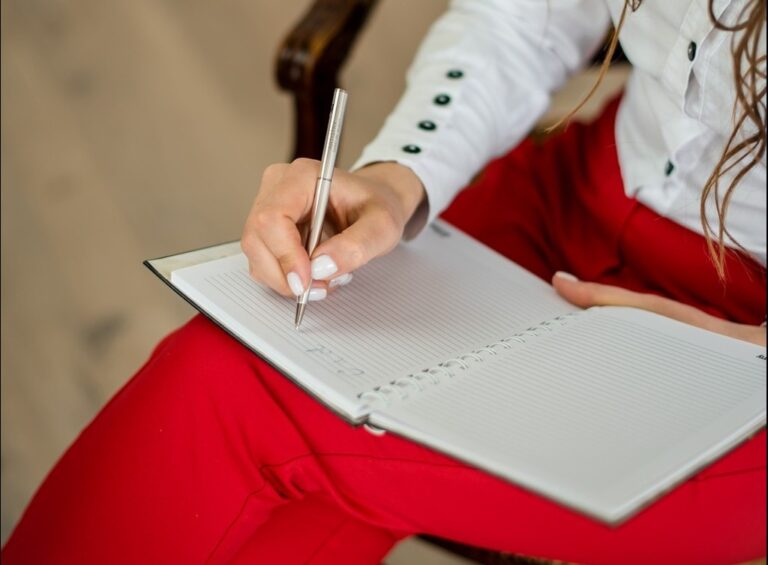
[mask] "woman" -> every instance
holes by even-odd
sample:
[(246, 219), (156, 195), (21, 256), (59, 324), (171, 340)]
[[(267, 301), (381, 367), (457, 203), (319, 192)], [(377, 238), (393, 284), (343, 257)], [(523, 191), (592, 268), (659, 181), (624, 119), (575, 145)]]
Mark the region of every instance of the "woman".
[[(759, 0), (669, 2), (457, 0), (429, 33), (409, 73), (407, 92), (351, 173), (336, 172), (331, 201), (339, 233), (323, 242), (311, 261), (304, 253), (296, 225), (308, 216), (318, 163), (304, 160), (267, 168), (242, 237), (254, 278), (288, 297), (301, 293), (312, 271), (314, 300), (349, 283), (354, 270), (417, 233), (441, 211), (447, 219), (552, 283), (565, 298), (579, 305), (622, 304), (650, 310), (741, 339), (765, 344), (765, 69), (765, 3)], [(200, 316), (164, 340), (146, 364), (74, 443), (40, 488), (3, 552), (6, 563), (91, 562), (378, 562), (396, 540), (413, 533), (426, 533), (521, 554), (588, 563), (734, 563), (765, 555), (765, 431), (756, 436), (618, 528), (610, 528), (420, 446), (389, 435), (378, 437), (344, 423)], [(528, 141), (487, 167), (476, 182), (447, 205), (487, 161), (519, 144), (546, 108), (551, 95), (598, 47), (611, 18), (634, 70), (621, 102), (613, 102), (593, 125), (575, 125), (540, 146)]]

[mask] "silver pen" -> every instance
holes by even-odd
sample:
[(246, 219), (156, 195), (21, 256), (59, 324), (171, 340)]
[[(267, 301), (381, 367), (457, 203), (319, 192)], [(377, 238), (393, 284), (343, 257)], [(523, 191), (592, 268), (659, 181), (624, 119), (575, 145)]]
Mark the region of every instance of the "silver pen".
[[(305, 248), (310, 259), (318, 243), (322, 232), (338, 149), (346, 106), (347, 92), (337, 87), (334, 92), (330, 114), (322, 156), (320, 174), (316, 182), (309, 230), (305, 242)], [(311, 271), (310, 279), (302, 295), (298, 296), (295, 319), (295, 327), (298, 331), (303, 318), (312, 284)]]

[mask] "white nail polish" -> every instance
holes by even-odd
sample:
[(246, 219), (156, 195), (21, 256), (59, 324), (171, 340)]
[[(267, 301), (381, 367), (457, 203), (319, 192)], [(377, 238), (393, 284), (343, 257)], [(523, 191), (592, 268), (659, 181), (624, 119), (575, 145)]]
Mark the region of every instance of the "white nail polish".
[(289, 286), (292, 292), (295, 296), (299, 296), (303, 294), (304, 290), (303, 285), (299, 276), (296, 272), (290, 272), (286, 277)]
[(331, 257), (327, 255), (321, 255), (311, 261), (312, 278), (316, 280), (325, 280), (338, 271), (338, 267)]
[(574, 282), (579, 282), (578, 278), (572, 274), (564, 271), (557, 271), (555, 274), (556, 277)]
[(327, 295), (326, 289), (322, 288), (311, 288), (308, 297), (309, 301), (317, 301), (325, 299)]
[(351, 281), (353, 277), (353, 273), (346, 273), (330, 280), (328, 285), (331, 287), (343, 286), (347, 284)]

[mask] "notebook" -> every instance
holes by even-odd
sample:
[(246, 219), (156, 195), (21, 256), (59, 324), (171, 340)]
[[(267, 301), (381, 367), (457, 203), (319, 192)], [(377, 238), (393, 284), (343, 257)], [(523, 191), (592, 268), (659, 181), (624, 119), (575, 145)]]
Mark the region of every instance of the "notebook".
[(766, 349), (702, 330), (648, 312), (622, 307), (594, 307), (582, 311), (560, 298), (549, 285), (449, 224), (437, 220), (414, 242), (406, 243), (355, 272), (354, 282), (323, 301), (309, 304), (300, 332), (294, 329), (295, 302), (260, 286), (249, 277), (247, 260), (235, 242), (145, 262), (147, 266), (202, 313), (350, 423), (406, 437), (603, 522), (616, 525), (762, 428), (766, 421)]

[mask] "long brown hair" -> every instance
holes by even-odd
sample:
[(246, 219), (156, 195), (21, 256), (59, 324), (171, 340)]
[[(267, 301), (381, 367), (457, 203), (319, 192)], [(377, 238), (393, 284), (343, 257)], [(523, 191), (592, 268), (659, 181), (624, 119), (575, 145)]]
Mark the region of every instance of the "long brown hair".
[[(732, 32), (731, 49), (733, 64), (736, 100), (733, 110), (734, 116), (734, 126), (720, 158), (702, 190), (700, 205), (700, 217), (710, 256), (721, 280), (725, 280), (726, 237), (738, 249), (745, 250), (732, 236), (725, 225), (725, 218), (736, 186), (760, 160), (766, 149), (766, 54), (758, 55), (763, 27), (766, 20), (766, 0), (748, 0), (734, 25), (728, 25), (718, 19), (714, 12), (714, 0), (709, 0), (709, 16), (717, 29)], [(550, 129), (555, 129), (568, 122), (586, 103), (596, 91), (606, 74), (617, 47), (620, 32), (623, 26), (628, 10), (636, 11), (644, 0), (625, 0), (621, 14), (608, 42), (608, 46), (596, 80), (591, 89), (569, 113)], [(716, 229), (711, 226), (706, 214), (707, 201), (713, 197), (718, 223)], [(740, 163), (742, 167), (735, 173), (726, 190), (721, 194), (720, 181), (723, 176), (736, 168)], [(740, 132), (749, 122), (756, 127), (756, 131), (740, 139)]]

